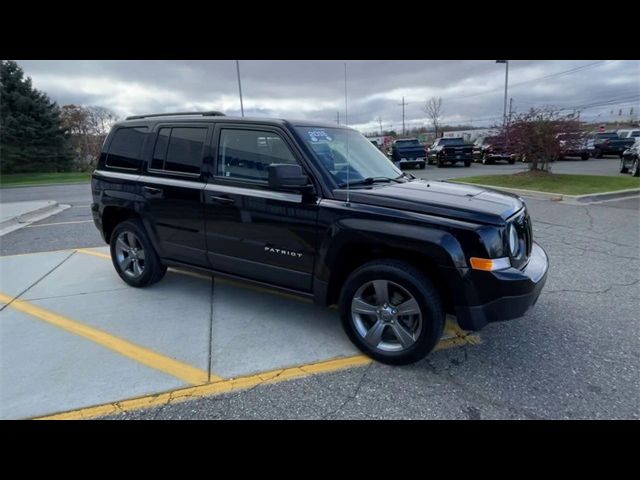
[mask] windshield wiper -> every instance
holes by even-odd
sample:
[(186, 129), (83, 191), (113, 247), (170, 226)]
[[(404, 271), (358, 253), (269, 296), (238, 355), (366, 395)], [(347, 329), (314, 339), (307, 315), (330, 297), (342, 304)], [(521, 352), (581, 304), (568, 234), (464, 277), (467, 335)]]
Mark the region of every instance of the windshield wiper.
[(386, 177), (366, 177), (366, 178), (354, 181), (347, 182), (343, 182), (343, 183), (339, 185), (340, 188), (348, 186), (369, 185), (380, 182), (388, 183), (390, 182), (403, 183), (399, 179)]

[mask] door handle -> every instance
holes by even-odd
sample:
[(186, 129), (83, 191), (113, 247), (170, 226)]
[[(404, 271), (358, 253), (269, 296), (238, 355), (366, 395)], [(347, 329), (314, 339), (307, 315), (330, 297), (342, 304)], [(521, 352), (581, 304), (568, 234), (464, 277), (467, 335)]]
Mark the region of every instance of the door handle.
[(150, 194), (158, 195), (163, 193), (163, 191), (162, 189), (146, 186), (144, 186), (143, 189), (146, 192)]
[(224, 196), (215, 196), (214, 195), (210, 196), (210, 198), (213, 202), (218, 203), (224, 205), (230, 205), (235, 203), (235, 200), (232, 198)]

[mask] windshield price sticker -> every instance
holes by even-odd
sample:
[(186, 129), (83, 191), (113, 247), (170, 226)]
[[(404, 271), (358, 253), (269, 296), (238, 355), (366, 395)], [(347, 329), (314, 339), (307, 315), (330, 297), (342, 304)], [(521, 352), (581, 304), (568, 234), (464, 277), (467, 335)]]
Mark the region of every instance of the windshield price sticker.
[(332, 138), (328, 135), (326, 131), (318, 129), (314, 130), (312, 130), (308, 132), (309, 137), (312, 142), (317, 142), (321, 140), (332, 141)]

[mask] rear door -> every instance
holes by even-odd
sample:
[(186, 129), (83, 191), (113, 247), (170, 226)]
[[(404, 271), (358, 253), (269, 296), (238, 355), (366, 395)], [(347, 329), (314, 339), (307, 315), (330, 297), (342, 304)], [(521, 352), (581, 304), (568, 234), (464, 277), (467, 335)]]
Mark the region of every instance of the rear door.
[(161, 257), (199, 266), (208, 266), (204, 226), (204, 189), (206, 182), (203, 170), (204, 159), (209, 153), (208, 143), (211, 133), (210, 127), (203, 123), (178, 123), (176, 124), (159, 124), (154, 128), (155, 142), (144, 173), (139, 179), (144, 198), (145, 220), (146, 226), (157, 240), (159, 253)]

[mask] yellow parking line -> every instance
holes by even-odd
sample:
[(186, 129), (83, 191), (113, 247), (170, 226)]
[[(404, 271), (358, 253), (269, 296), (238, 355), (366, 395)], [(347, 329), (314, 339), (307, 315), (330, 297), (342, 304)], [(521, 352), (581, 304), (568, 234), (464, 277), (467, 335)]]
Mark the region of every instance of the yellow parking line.
[(87, 223), (91, 223), (94, 221), (92, 220), (83, 220), (81, 221), (75, 221), (59, 222), (42, 224), (26, 225), (25, 228), (30, 228), (45, 227), (50, 226), (65, 225), (72, 224)]
[(87, 408), (40, 417), (37, 419), (63, 420), (88, 419), (117, 413), (170, 404), (212, 395), (247, 389), (262, 384), (267, 384), (324, 373), (332, 372), (350, 368), (367, 365), (373, 361), (364, 355), (349, 357), (265, 372), (253, 375), (218, 381), (208, 384), (171, 391)]
[[(13, 297), (0, 292), (0, 302), (7, 303), (10, 307), (89, 340), (149, 367), (158, 370), (194, 385), (204, 384), (210, 380), (207, 372), (185, 363), (163, 355), (93, 327), (83, 324), (37, 306), (23, 300), (12, 301)], [(221, 380), (221, 377), (211, 375), (213, 379)]]
[(88, 255), (90, 255), (105, 259), (111, 260), (111, 256), (108, 254), (87, 249), (75, 249), (76, 252)]

